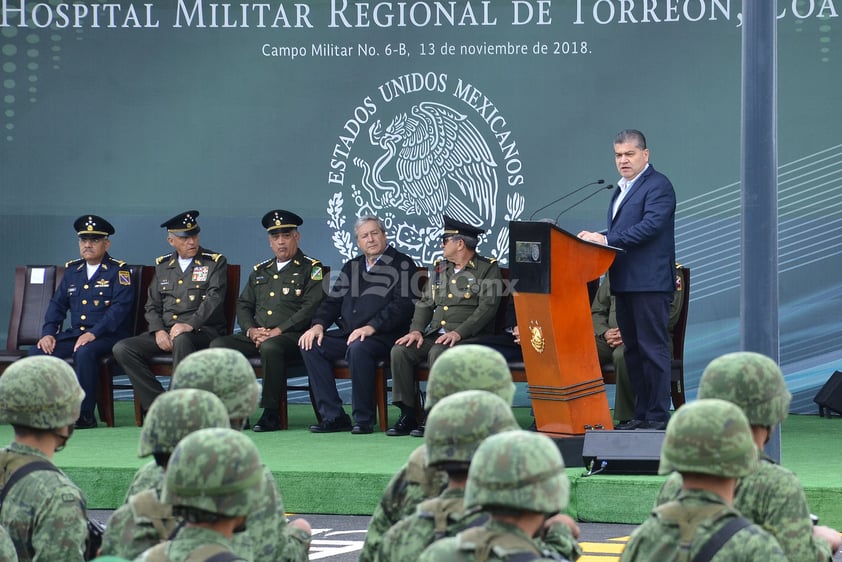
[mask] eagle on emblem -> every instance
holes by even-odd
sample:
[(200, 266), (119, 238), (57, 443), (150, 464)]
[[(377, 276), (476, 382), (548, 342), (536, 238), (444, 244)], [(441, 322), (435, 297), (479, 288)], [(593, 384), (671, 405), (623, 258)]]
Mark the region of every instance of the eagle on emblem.
[(369, 127), (369, 137), (372, 144), (385, 150), (372, 165), (358, 157), (353, 161), (362, 171), (361, 185), (369, 195), (373, 207), (382, 209), (391, 207), (403, 210), (408, 215), (426, 216), (432, 225), (439, 225), (443, 213), (468, 224), (490, 228), (495, 223), (498, 182), (495, 170), (497, 165), (484, 138), (466, 116), (445, 105), (434, 102), (422, 102), (410, 108), (410, 115), (399, 113), (384, 130), (379, 119)]

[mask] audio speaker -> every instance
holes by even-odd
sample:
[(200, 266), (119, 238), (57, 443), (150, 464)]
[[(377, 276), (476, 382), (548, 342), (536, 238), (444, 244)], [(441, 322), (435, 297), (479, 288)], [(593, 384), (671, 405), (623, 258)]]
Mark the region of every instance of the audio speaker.
[(819, 415), (824, 418), (825, 410), (827, 410), (827, 417), (831, 417), (831, 412), (842, 415), (842, 372), (835, 371), (814, 398), (814, 402), (819, 406)]
[(640, 429), (631, 431), (616, 431), (600, 430), (586, 431), (583, 446), (582, 454), (585, 467), (589, 469), (591, 473), (638, 474), (657, 474), (660, 457), (660, 451), (665, 432), (661, 430), (647, 430)]

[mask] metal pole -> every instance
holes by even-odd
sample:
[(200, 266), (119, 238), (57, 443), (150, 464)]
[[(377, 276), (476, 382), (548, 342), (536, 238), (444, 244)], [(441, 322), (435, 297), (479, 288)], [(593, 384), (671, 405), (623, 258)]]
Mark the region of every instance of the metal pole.
[[(743, 3), (742, 69), (741, 193), (742, 205), (741, 249), (742, 255), (742, 282), (740, 296), (741, 345), (742, 350), (764, 353), (779, 362), (777, 176), (777, 68), (776, 2), (765, 0), (748, 0)], [(766, 448), (767, 454), (780, 462), (781, 454), (780, 431), (776, 430)]]

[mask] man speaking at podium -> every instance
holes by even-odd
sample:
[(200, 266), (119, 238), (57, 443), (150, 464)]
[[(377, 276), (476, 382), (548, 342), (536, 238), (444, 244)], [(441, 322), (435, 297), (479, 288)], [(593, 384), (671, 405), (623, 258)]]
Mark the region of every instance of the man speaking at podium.
[(610, 269), (611, 291), (616, 301), (618, 327), (623, 336), (629, 378), (636, 395), (634, 418), (615, 427), (622, 430), (641, 429), (664, 429), (669, 418), (671, 357), (668, 332), (669, 311), (674, 289), (675, 240), (674, 229), (676, 200), (673, 186), (668, 178), (649, 165), (649, 153), (644, 135), (639, 130), (627, 129), (617, 134), (614, 141), (615, 162), (620, 175), (608, 212), (608, 229), (603, 232), (582, 231), (577, 236), (584, 240), (616, 247), (626, 251), (617, 254)]

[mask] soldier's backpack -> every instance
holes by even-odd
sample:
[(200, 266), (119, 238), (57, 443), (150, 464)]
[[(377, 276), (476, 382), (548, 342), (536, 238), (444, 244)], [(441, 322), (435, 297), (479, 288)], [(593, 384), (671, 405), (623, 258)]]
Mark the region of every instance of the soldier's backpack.
[[(663, 520), (678, 524), (680, 531), (679, 557), (676, 562), (709, 562), (722, 547), (740, 530), (751, 525), (750, 521), (740, 516), (734, 509), (727, 506), (713, 504), (693, 509), (692, 513), (677, 501), (671, 501), (655, 508), (654, 512)], [(738, 514), (713, 534), (702, 546), (695, 557), (690, 560), (690, 550), (693, 544), (697, 530), (701, 523), (712, 519), (717, 520), (730, 514)]]
[(440, 540), (445, 537), (452, 536), (467, 529), (483, 525), (491, 518), (487, 513), (465, 512), (463, 498), (452, 498), (446, 499), (434, 498), (423, 502), (417, 508), (419, 517), (433, 521), (435, 530), (434, 541)]
[[(185, 560), (185, 562), (238, 562), (246, 560), (229, 551), (221, 545), (215, 544), (201, 546), (193, 551)], [(148, 562), (169, 562), (166, 552), (169, 541), (161, 543), (146, 551), (145, 560)]]
[[(14, 459), (8, 463), (7, 468), (12, 467), (11, 473), (0, 490), (0, 510), (2, 510), (3, 503), (9, 490), (21, 479), (32, 472), (40, 470), (45, 470), (57, 472), (61, 472), (56, 466), (51, 463), (41, 460), (32, 460), (20, 455), (15, 455)], [(87, 524), (88, 534), (84, 556), (86, 560), (92, 560), (97, 557), (100, 548), (102, 543), (102, 536), (105, 528), (100, 522), (87, 518)]]
[(459, 550), (472, 551), (478, 562), (486, 562), (493, 555), (508, 562), (529, 562), (534, 560), (547, 559), (555, 560), (559, 562), (570, 562), (566, 558), (557, 553), (548, 551), (540, 552), (535, 544), (528, 540), (514, 535), (492, 531), (485, 527), (474, 527), (459, 534)]

